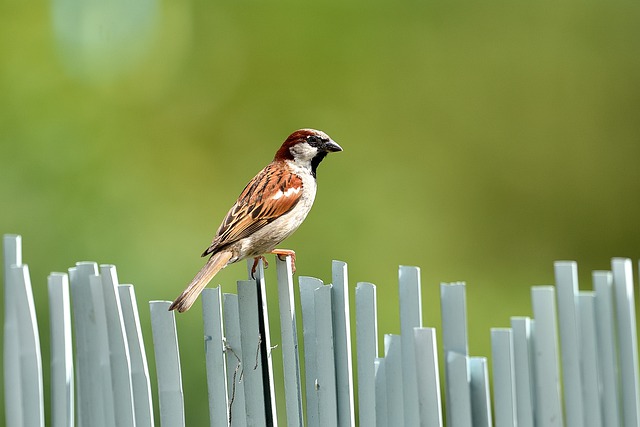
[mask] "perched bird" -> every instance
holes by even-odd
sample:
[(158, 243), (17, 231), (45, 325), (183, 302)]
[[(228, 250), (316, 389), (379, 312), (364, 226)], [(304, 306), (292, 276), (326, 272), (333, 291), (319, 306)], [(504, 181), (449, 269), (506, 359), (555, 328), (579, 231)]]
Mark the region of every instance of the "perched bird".
[(208, 261), (178, 298), (172, 303), (169, 309), (184, 312), (190, 308), (204, 288), (220, 270), (228, 265), (247, 258), (254, 257), (253, 274), (259, 260), (266, 253), (295, 256), (293, 251), (274, 248), (294, 232), (303, 222), (310, 210), (314, 201), (317, 187), (316, 180), (317, 167), (329, 152), (339, 152), (343, 149), (324, 132), (311, 129), (300, 129), (291, 134), (276, 153), (273, 161), (255, 176), (247, 185), (220, 225), (211, 244), (201, 256), (211, 255)]

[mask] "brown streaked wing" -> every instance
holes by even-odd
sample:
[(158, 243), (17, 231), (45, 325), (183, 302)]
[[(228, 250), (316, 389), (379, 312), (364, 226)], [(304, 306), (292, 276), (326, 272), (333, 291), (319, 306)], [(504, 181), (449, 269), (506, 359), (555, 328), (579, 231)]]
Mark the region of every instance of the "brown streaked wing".
[[(292, 209), (300, 200), (303, 183), (301, 178), (297, 175), (292, 173), (285, 163), (273, 162), (266, 167), (248, 183), (235, 204), (230, 210), (221, 224), (211, 245), (201, 256), (205, 256), (223, 247), (249, 236)], [(300, 191), (288, 191), (286, 190), (299, 188)]]

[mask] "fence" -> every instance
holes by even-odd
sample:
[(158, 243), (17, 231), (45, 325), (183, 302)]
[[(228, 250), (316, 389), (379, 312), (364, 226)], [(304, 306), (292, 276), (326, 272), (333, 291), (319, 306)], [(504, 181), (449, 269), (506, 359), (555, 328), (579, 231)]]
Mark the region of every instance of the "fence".
[[(289, 259), (276, 262), (280, 318), (285, 407), (276, 409), (264, 275), (260, 265), (256, 280), (238, 281), (237, 294), (221, 294), (220, 288), (206, 289), (202, 295), (210, 426), (252, 426), (277, 425), (276, 411), (284, 409), (288, 426), (355, 426), (354, 375), (358, 381), (358, 426), (443, 426), (443, 420), (436, 329), (422, 326), (420, 272), (417, 267), (399, 267), (401, 335), (384, 334), (384, 356), (377, 354), (376, 286), (360, 282), (355, 289), (357, 374), (352, 373), (351, 321), (346, 263), (333, 261), (332, 286), (310, 277), (300, 277), (298, 290), (301, 298), (304, 353), (299, 352), (292, 272)], [(576, 263), (559, 261), (555, 265), (556, 286), (538, 286), (531, 289), (534, 318), (512, 317), (511, 328), (492, 328), (493, 396), (490, 392), (487, 358), (468, 355), (465, 288), (463, 283), (441, 284), (442, 330), (447, 425), (455, 427), (560, 426), (640, 426), (636, 321), (631, 260), (613, 258), (611, 271), (593, 272), (594, 291), (578, 291)], [(119, 284), (114, 266), (83, 262), (68, 270), (70, 274), (52, 273), (49, 277), (51, 364), (51, 424), (55, 426), (154, 426), (154, 420), (149, 375), (133, 286)], [(28, 269), (21, 261), (21, 236), (4, 236), (5, 305), (4, 344), (5, 407), (7, 426), (44, 426), (43, 381), (38, 332)], [(185, 425), (179, 353), (174, 313), (167, 311), (169, 301), (151, 301), (151, 317), (157, 375), (160, 424), (165, 427)], [(299, 358), (304, 357), (304, 372)]]

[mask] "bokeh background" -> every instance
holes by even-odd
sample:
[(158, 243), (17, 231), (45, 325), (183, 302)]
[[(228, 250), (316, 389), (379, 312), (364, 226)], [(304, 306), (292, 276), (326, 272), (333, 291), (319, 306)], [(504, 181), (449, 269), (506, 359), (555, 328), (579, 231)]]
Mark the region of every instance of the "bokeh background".
[[(319, 194), (309, 219), (284, 246), (298, 251), (298, 273), (330, 281), (331, 259), (348, 261), (352, 290), (358, 280), (378, 284), (379, 333), (398, 333), (397, 265), (421, 266), (424, 324), (440, 327), (439, 282), (466, 280), (471, 353), (490, 355), (490, 326), (508, 326), (510, 315), (530, 315), (529, 286), (553, 283), (553, 260), (577, 259), (582, 290), (591, 288), (590, 271), (608, 268), (613, 255), (640, 259), (640, 4), (630, 1), (422, 1), (230, 2), (155, 0), (59, 0), (28, 2), (0, 1), (0, 233), (21, 233), (34, 287), (46, 379), (49, 359), (46, 278), (50, 271), (64, 271), (81, 259), (117, 264), (120, 281), (135, 285), (155, 383), (148, 300), (173, 299), (204, 262), (199, 256), (245, 183), (268, 162), (288, 133), (303, 126), (326, 130), (346, 151), (328, 157), (319, 169)], [(200, 304), (178, 318), (188, 426), (203, 426), (208, 422)], [(228, 268), (215, 279), (227, 293), (246, 275), (244, 264)], [(275, 284), (275, 268), (267, 270), (267, 280)], [(269, 297), (276, 310), (274, 291)]]

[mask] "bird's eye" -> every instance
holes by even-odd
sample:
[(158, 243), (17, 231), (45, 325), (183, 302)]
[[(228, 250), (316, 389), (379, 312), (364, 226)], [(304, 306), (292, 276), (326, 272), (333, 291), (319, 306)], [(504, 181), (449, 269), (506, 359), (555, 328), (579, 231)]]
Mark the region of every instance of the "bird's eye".
[(313, 135), (307, 137), (307, 142), (311, 144), (315, 144), (319, 142), (319, 140), (317, 136)]

